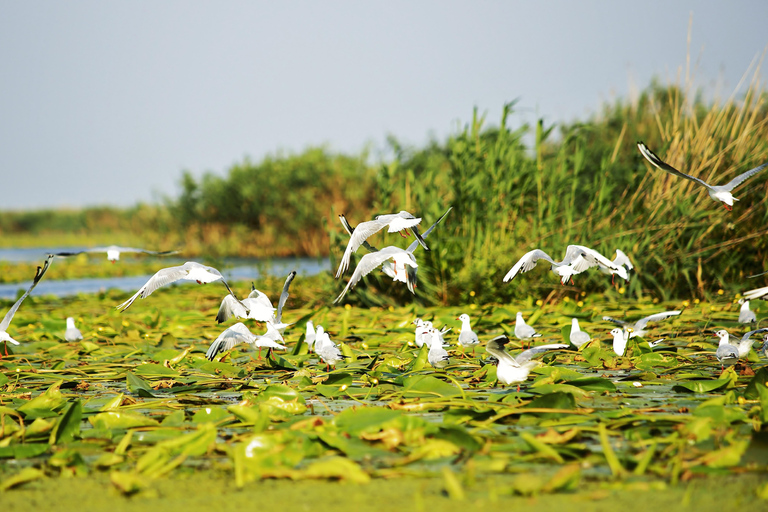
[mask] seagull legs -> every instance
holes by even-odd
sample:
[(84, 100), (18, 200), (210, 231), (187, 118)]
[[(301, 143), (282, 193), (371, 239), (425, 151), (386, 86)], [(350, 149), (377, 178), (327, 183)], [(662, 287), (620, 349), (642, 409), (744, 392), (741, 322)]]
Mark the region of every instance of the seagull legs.
[(724, 208), (728, 211), (732, 211), (732, 207), (724, 203), (723, 204)]

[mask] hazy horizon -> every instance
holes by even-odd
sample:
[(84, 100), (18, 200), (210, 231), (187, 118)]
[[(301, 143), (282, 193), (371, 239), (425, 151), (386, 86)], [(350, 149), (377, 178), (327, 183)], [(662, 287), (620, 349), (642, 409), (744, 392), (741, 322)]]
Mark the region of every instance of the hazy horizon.
[(488, 123), (497, 124), (503, 104), (519, 98), (512, 125), (544, 118), (546, 123), (569, 122), (598, 112), (604, 102), (632, 96), (649, 85), (653, 76), (670, 83), (685, 72), (689, 18), (693, 12), (690, 67), (696, 85), (712, 96), (729, 97), (755, 58), (760, 58), (768, 42), (761, 26), (768, 17), (768, 2), (749, 1), (728, 5), (716, 2), (645, 2), (640, 10), (633, 4), (596, 2), (419, 2), (355, 3), (344, 1), (279, 3), (234, 1), (223, 4), (199, 1), (108, 3), (89, 1), (37, 4), (0, 0), (0, 55), (3, 65), (0, 100), (0, 164), (8, 188), (1, 210), (13, 210), (107, 205), (123, 207), (177, 195), (183, 169), (199, 176), (209, 171), (221, 174), (247, 156), (254, 162), (281, 151), (297, 153), (308, 147), (325, 145), (335, 151), (358, 153), (367, 145), (379, 151), (390, 133), (406, 144), (420, 146), (433, 137), (441, 140), (471, 119), (473, 107), (487, 113)]

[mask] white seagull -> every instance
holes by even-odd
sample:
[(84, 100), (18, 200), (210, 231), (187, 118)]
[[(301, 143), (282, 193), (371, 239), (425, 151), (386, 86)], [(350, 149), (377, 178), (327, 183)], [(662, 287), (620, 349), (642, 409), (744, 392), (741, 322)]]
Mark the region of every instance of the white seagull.
[(179, 253), (177, 250), (165, 251), (155, 251), (138, 248), (115, 246), (117, 245), (110, 245), (110, 246), (91, 248), (80, 251), (55, 253), (54, 256), (65, 257), (72, 256), (84, 253), (101, 253), (106, 252), (107, 256), (107, 259), (113, 263), (120, 259), (120, 253), (142, 253), (161, 256), (175, 254)]
[(730, 334), (725, 330), (720, 330), (715, 333), (720, 339), (718, 347), (715, 354), (717, 359), (721, 364), (721, 369), (723, 369), (726, 364), (730, 366), (736, 363), (739, 358), (739, 352), (738, 348), (730, 343)]
[(323, 327), (319, 325), (316, 330), (315, 353), (320, 357), (322, 361), (326, 363), (326, 369), (328, 370), (338, 362), (345, 358), (338, 346), (331, 340), (328, 333), (324, 331)]
[(336, 276), (337, 280), (346, 271), (349, 266), (352, 253), (356, 252), (359, 247), (371, 236), (387, 226), (389, 233), (398, 232), (411, 229), (418, 242), (427, 250), (430, 250), (415, 227), (421, 222), (421, 218), (415, 217), (407, 211), (402, 211), (396, 214), (379, 215), (374, 220), (360, 223), (354, 230), (351, 236), (339, 266)]
[(506, 386), (516, 384), (519, 393), (520, 388), (520, 384), (526, 380), (531, 370), (540, 363), (531, 359), (536, 355), (550, 350), (568, 348), (567, 344), (551, 344), (538, 346), (524, 351), (514, 357), (504, 350), (504, 346), (510, 339), (505, 335), (501, 335), (487, 342), (486, 351), (492, 355), (498, 360), (497, 375), (497, 380)]
[(532, 270), (540, 258), (550, 262), (550, 269), (561, 277), (562, 284), (566, 284), (574, 275), (596, 266), (606, 270), (612, 274), (616, 274), (628, 281), (628, 276), (626, 268), (620, 264), (615, 263), (596, 251), (587, 247), (579, 245), (569, 245), (566, 249), (566, 253), (562, 261), (556, 262), (546, 253), (539, 249), (535, 249), (525, 254), (510, 270), (503, 278), (503, 282), (507, 282), (513, 279), (517, 274)]
[(400, 248), (392, 246), (388, 246), (377, 252), (368, 253), (361, 258), (354, 272), (347, 285), (333, 303), (339, 303), (346, 293), (350, 290), (365, 276), (388, 260), (393, 260), (395, 271), (394, 281), (407, 282), (407, 273), (404, 267), (409, 266), (413, 268), (419, 267), (412, 253)]
[(539, 337), (543, 336), (539, 333), (532, 327), (526, 323), (521, 312), (517, 312), (516, 317), (516, 322), (514, 332), (515, 336), (522, 341), (530, 340), (533, 338)]
[(36, 274), (30, 287), (13, 305), (0, 323), (0, 341), (2, 341), (4, 345), (4, 351), (6, 356), (8, 355), (7, 348), (7, 342), (10, 342), (15, 345), (19, 345), (20, 343), (11, 337), (7, 332), (10, 325), (16, 312), (22, 303), (35, 287), (42, 278), (50, 265), (54, 255), (49, 255), (42, 268), (38, 266), (36, 270)]
[(304, 341), (306, 342), (308, 346), (309, 352), (312, 352), (316, 339), (316, 331), (312, 321), (307, 321), (306, 328), (306, 332)]
[(66, 322), (67, 326), (65, 332), (65, 341), (72, 342), (84, 339), (81, 332), (75, 325), (75, 319), (72, 317), (67, 317)]
[(626, 347), (628, 340), (631, 336), (631, 330), (627, 329), (619, 328), (615, 328), (610, 331), (610, 333), (613, 337), (613, 349), (616, 354), (620, 356), (625, 356)]
[(285, 346), (277, 343), (265, 336), (260, 336), (253, 334), (243, 323), (238, 322), (225, 330), (217, 337), (211, 345), (206, 353), (206, 358), (212, 361), (217, 354), (227, 351), (242, 343), (246, 343), (259, 349), (259, 357), (261, 357), (261, 348), (277, 349), (286, 350)]
[(569, 336), (569, 340), (574, 346), (578, 348), (591, 340), (591, 338), (589, 334), (581, 330), (579, 324), (578, 319), (574, 317), (572, 320), (572, 326), (571, 331)]
[(680, 177), (693, 181), (705, 187), (708, 191), (710, 197), (715, 200), (723, 203), (726, 210), (731, 211), (733, 206), (734, 201), (739, 200), (732, 196), (731, 191), (752, 176), (768, 167), (768, 163), (766, 163), (740, 174), (724, 185), (717, 186), (711, 185), (696, 177), (684, 173), (671, 166), (663, 161), (655, 154), (642, 142), (638, 142), (637, 146), (642, 155), (654, 166), (659, 169)]
[(440, 369), (446, 367), (450, 361), (448, 353), (443, 347), (443, 342), (441, 332), (433, 328), (427, 336), (430, 338), (428, 342), (429, 344), (429, 349), (427, 357), (429, 363), (432, 367)]
[(428, 337), (432, 328), (432, 323), (428, 321), (424, 321), (420, 318), (416, 318), (412, 323), (416, 325), (415, 336), (415, 342), (416, 346), (420, 348), (426, 343), (428, 343), (429, 339)]
[(470, 317), (466, 314), (462, 314), (456, 319), (461, 321), (462, 323), (461, 329), (459, 333), (458, 342), (459, 345), (465, 348), (472, 347), (474, 353), (474, 346), (479, 344), (478, 336), (472, 329), (470, 323)]
[[(411, 293), (415, 293), (415, 288), (417, 285), (417, 268), (405, 266), (406, 278), (406, 283)], [(382, 264), (381, 270), (391, 278), (396, 279), (396, 268), (394, 262), (387, 261)], [(420, 237), (424, 240), (448, 214), (453, 208), (449, 207), (444, 214), (427, 229)], [(353, 235), (355, 228), (352, 228), (343, 213), (339, 218), (343, 226), (349, 235)], [(406, 251), (412, 254), (421, 243), (417, 237), (417, 240), (411, 243), (406, 250)], [(364, 241), (362, 245), (370, 252), (378, 252), (377, 248)]]
[(253, 319), (257, 321), (273, 323), (282, 333), (289, 324), (281, 324), (283, 308), (289, 296), (289, 288), (296, 275), (296, 271), (292, 271), (286, 279), (281, 295), (279, 299), (277, 309), (273, 306), (268, 296), (252, 286), (252, 290), (247, 298), (240, 301), (235, 299), (233, 295), (226, 295), (223, 299), (216, 317), (217, 323), (221, 323), (233, 316), (240, 319)]
[(671, 317), (672, 316), (680, 315), (683, 312), (675, 310), (659, 313), (642, 318), (638, 320), (633, 324), (632, 323), (606, 316), (603, 317), (603, 320), (608, 321), (621, 326), (629, 331), (629, 337), (643, 336), (648, 332), (644, 329), (649, 322), (657, 322)]
[(739, 323), (753, 323), (757, 321), (756, 313), (750, 310), (749, 301), (742, 298), (743, 299), (739, 299), (738, 303), (741, 304), (740, 312), (738, 320)]
[[(620, 249), (616, 249), (616, 257), (612, 260), (615, 265), (620, 267), (624, 267), (627, 273), (627, 282), (628, 278), (629, 271), (633, 270), (634, 266), (633, 265), (626, 254), (622, 251)], [(613, 271), (611, 268), (606, 267), (602, 265), (599, 265), (599, 270), (603, 273), (612, 276), (612, 282), (617, 272)]]
[(740, 339), (731, 335), (725, 330), (720, 330), (715, 333), (720, 339), (722, 344), (724, 339), (729, 344), (736, 347), (740, 359), (746, 358), (751, 350), (752, 349), (753, 341), (750, 337), (754, 334), (758, 334), (768, 332), (768, 328), (762, 328), (760, 329), (752, 330), (743, 335)]
[(117, 306), (117, 309), (124, 311), (129, 308), (134, 301), (141, 296), (142, 300), (150, 295), (159, 288), (177, 281), (182, 280), (197, 282), (199, 284), (204, 284), (216, 281), (221, 281), (235, 300), (237, 299), (229, 286), (223, 278), (222, 274), (216, 269), (212, 267), (205, 266), (196, 262), (187, 262), (180, 266), (170, 267), (160, 270), (149, 279), (147, 283), (140, 288), (135, 294), (123, 303)]

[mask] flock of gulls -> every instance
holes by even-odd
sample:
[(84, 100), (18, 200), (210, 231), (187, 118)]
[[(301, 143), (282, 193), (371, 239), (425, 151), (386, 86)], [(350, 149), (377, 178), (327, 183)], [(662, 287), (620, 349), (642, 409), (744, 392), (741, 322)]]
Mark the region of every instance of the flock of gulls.
[[(233, 319), (264, 323), (265, 333), (256, 335), (241, 321), (226, 328), (210, 345), (205, 356), (211, 361), (220, 354), (222, 359), (236, 346), (246, 344), (258, 349), (285, 350), (284, 331), (291, 325), (283, 322), (283, 310), (296, 272), (290, 272), (275, 308), (266, 294), (254, 288), (246, 298), (238, 299), (218, 269), (195, 262), (187, 262), (182, 265), (160, 269), (133, 295), (117, 307), (122, 313), (138, 299), (145, 299), (160, 288), (181, 281), (190, 281), (202, 284), (221, 282), (226, 290), (215, 320), (220, 324)], [(378, 268), (395, 281), (403, 282), (413, 294), (417, 285), (416, 249), (431, 250), (425, 240), (450, 213), (449, 209), (422, 233), (418, 230), (422, 219), (404, 211), (393, 214), (382, 215), (353, 227), (343, 214), (338, 217), (350, 237), (335, 276), (338, 280), (350, 269), (353, 254), (362, 246), (367, 252), (359, 260), (347, 284), (334, 303), (338, 303), (368, 274)], [(540, 261), (546, 261), (563, 284), (573, 281), (574, 276), (594, 268), (608, 275), (629, 281), (634, 266), (627, 255), (619, 248), (613, 260), (584, 245), (568, 245), (560, 262), (538, 248), (523, 255), (501, 279), (509, 283), (519, 275), (533, 270)], [(539, 363), (532, 358), (548, 351), (583, 347), (593, 338), (581, 329), (577, 318), (573, 318), (568, 343), (550, 343), (532, 346), (513, 357), (505, 348), (510, 339), (504, 334), (487, 341), (484, 350), (498, 361), (497, 379), (503, 386), (518, 385), (526, 380), (531, 369)], [(15, 313), (45, 274), (54, 258), (64, 258), (82, 253), (105, 252), (109, 261), (118, 262), (121, 253), (173, 254), (177, 251), (153, 251), (128, 247), (108, 246), (79, 251), (49, 254), (43, 265), (38, 267), (31, 286), (10, 309), (0, 323), (0, 336), (7, 357), (7, 343), (20, 344), (7, 333)], [(767, 163), (743, 173), (724, 185), (715, 186), (682, 172), (667, 164), (642, 143), (638, 142), (638, 150), (655, 168), (703, 185), (713, 199), (721, 202), (729, 212), (736, 200), (730, 192), (752, 176), (768, 167)], [(450, 362), (445, 336), (453, 327), (436, 328), (431, 322), (416, 318), (415, 323), (414, 345), (428, 348), (427, 361), (435, 368), (445, 368)], [(602, 320), (619, 325), (611, 331), (614, 353), (624, 356), (629, 339), (646, 334), (648, 324), (680, 315), (682, 311), (665, 311), (630, 322), (607, 317)], [(768, 327), (749, 331), (740, 338), (733, 337), (724, 329), (715, 333), (720, 340), (715, 356), (723, 367), (746, 357), (754, 344), (751, 336), (768, 332)], [(328, 369), (346, 357), (324, 328), (308, 321), (304, 341)], [(394, 245), (376, 249), (366, 240), (385, 228), (406, 238), (411, 234), (416, 238), (405, 250)], [(480, 344), (479, 336), (472, 330), (470, 316), (463, 314), (456, 319), (460, 324), (457, 342), (462, 354)], [(768, 299), (768, 286), (746, 292), (741, 302), (738, 322), (755, 325), (756, 316), (749, 308), (749, 300)], [(543, 335), (527, 324), (521, 312), (517, 312), (514, 333), (524, 348)], [(83, 338), (73, 318), (67, 318), (66, 341), (76, 341)], [(762, 351), (768, 350), (768, 335), (764, 336)], [(647, 342), (651, 348), (664, 341)]]

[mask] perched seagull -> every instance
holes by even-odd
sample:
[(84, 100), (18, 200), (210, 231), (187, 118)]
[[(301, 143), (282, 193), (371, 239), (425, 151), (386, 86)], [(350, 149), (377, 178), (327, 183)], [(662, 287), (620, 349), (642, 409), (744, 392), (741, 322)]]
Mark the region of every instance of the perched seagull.
[(173, 254), (177, 254), (178, 250), (164, 251), (153, 251), (139, 248), (123, 247), (113, 245), (103, 247), (97, 247), (74, 252), (65, 252), (55, 253), (54, 256), (65, 257), (72, 256), (84, 253), (107, 253), (107, 259), (113, 263), (120, 259), (120, 253), (142, 253), (161, 256)]
[[(621, 267), (625, 268), (627, 275), (627, 281), (629, 280), (628, 277), (629, 271), (633, 270), (634, 266), (633, 265), (625, 253), (619, 249), (616, 249), (616, 257), (612, 260), (615, 265)], [(612, 283), (617, 272), (614, 271), (610, 268), (599, 264), (599, 269), (603, 274), (611, 275), (612, 279)]]
[(429, 364), (435, 368), (444, 368), (450, 363), (448, 352), (443, 347), (442, 336), (439, 331), (433, 328), (428, 335), (430, 337), (429, 344), (429, 349), (427, 357)]
[(603, 320), (608, 321), (626, 328), (631, 328), (629, 335), (630, 338), (638, 336), (644, 336), (647, 332), (644, 327), (650, 322), (656, 322), (667, 319), (672, 316), (680, 315), (683, 311), (669, 311), (665, 312), (659, 313), (642, 318), (638, 320), (633, 324), (632, 323), (606, 316), (603, 317)]
[[(411, 293), (415, 293), (415, 288), (417, 285), (417, 268), (405, 266), (406, 278), (406, 283)], [(387, 261), (382, 264), (382, 271), (391, 278), (396, 279), (396, 268), (394, 262)], [(444, 214), (421, 235), (421, 239), (425, 239), (448, 214), (453, 208), (449, 207)], [(355, 228), (352, 228), (343, 213), (339, 218), (343, 226), (349, 235), (353, 235)], [(411, 243), (405, 251), (413, 253), (420, 244), (418, 239)], [(362, 245), (370, 252), (376, 252), (379, 250), (372, 246), (365, 240)]]
[(754, 300), (759, 299), (768, 300), (768, 287), (763, 287), (744, 292), (743, 296), (745, 300)]
[(525, 321), (521, 312), (517, 312), (516, 317), (516, 322), (514, 332), (515, 336), (522, 341), (531, 340), (532, 338), (541, 337), (542, 335), (536, 331), (533, 327), (529, 326)]
[(316, 339), (316, 331), (312, 321), (307, 321), (306, 328), (305, 340), (304, 340), (307, 344), (310, 352), (312, 352)]
[(170, 267), (160, 270), (150, 278), (148, 282), (139, 289), (133, 296), (116, 307), (122, 312), (129, 308), (134, 301), (138, 298), (146, 298), (159, 288), (180, 280), (193, 281), (199, 284), (205, 284), (216, 281), (221, 281), (234, 299), (238, 300), (229, 286), (223, 278), (222, 274), (217, 269), (200, 264), (196, 262), (187, 262), (180, 266)]
[(721, 371), (726, 364), (730, 366), (736, 363), (739, 358), (739, 352), (738, 348), (730, 343), (730, 336), (728, 332), (724, 330), (720, 330), (715, 333), (720, 339), (719, 345), (715, 355), (717, 359), (721, 364)]
[(462, 324), (458, 339), (458, 344), (464, 348), (470, 347), (474, 350), (475, 345), (479, 344), (479, 340), (477, 334), (472, 329), (470, 323), (470, 317), (466, 314), (462, 314), (456, 319), (461, 321)]
[(420, 348), (426, 343), (428, 343), (429, 338), (432, 327), (432, 323), (418, 318), (412, 322), (416, 325), (415, 336), (415, 342), (416, 346)]
[(506, 386), (516, 384), (518, 392), (520, 391), (520, 384), (526, 380), (532, 368), (538, 365), (540, 362), (530, 360), (536, 355), (545, 352), (549, 350), (567, 348), (567, 344), (553, 344), (543, 345), (523, 351), (518, 356), (514, 357), (505, 351), (504, 346), (510, 339), (505, 335), (501, 335), (489, 341), (486, 347), (486, 351), (498, 359), (497, 380)]
[(393, 260), (395, 268), (395, 281), (407, 282), (407, 273), (405, 270), (406, 265), (415, 268), (419, 267), (412, 253), (400, 248), (392, 246), (388, 246), (377, 252), (368, 253), (361, 258), (355, 270), (346, 287), (336, 299), (334, 303), (340, 302), (344, 295), (358, 283), (360, 279), (388, 260)]
[(638, 142), (637, 146), (642, 155), (654, 166), (661, 170), (695, 182), (707, 188), (710, 197), (715, 200), (723, 203), (726, 210), (731, 211), (733, 206), (734, 201), (739, 200), (732, 196), (731, 191), (752, 176), (768, 167), (768, 163), (766, 163), (747, 171), (736, 177), (726, 184), (719, 186), (713, 186), (696, 177), (684, 173), (676, 169), (663, 161), (655, 154), (642, 142)]
[(569, 338), (570, 343), (578, 348), (591, 340), (591, 338), (589, 334), (581, 330), (578, 321), (578, 319), (574, 317), (572, 320), (572, 326)]
[(314, 347), (316, 353), (326, 365), (326, 369), (330, 371), (330, 366), (335, 366), (335, 364), (345, 358), (338, 346), (332, 341), (322, 326), (318, 326), (316, 332), (316, 338)]
[(73, 317), (69, 317), (66, 319), (67, 327), (65, 333), (65, 341), (72, 342), (84, 339), (81, 332), (75, 325), (75, 320)]
[(54, 256), (49, 254), (48, 257), (44, 263), (43, 267), (37, 267), (36, 274), (30, 287), (14, 304), (0, 323), (0, 341), (2, 341), (4, 345), (4, 352), (6, 356), (8, 355), (7, 348), (7, 342), (10, 342), (15, 345), (19, 345), (19, 342), (14, 339), (6, 332), (10, 325), (16, 312), (22, 303), (35, 287), (45, 274)]
[(227, 351), (242, 343), (246, 343), (259, 349), (259, 358), (260, 356), (261, 348), (277, 349), (286, 350), (285, 346), (279, 344), (265, 336), (260, 336), (253, 334), (243, 323), (239, 322), (228, 328), (219, 335), (211, 345), (206, 353), (206, 358), (212, 361), (217, 354)]
[(233, 295), (226, 295), (223, 299), (216, 317), (217, 323), (221, 323), (233, 316), (240, 319), (252, 319), (263, 322), (272, 322), (282, 333), (289, 324), (281, 324), (283, 308), (289, 296), (289, 288), (296, 275), (296, 271), (292, 271), (286, 279), (281, 295), (279, 299), (277, 308), (273, 307), (272, 303), (267, 295), (252, 286), (252, 290), (247, 298), (240, 301), (235, 299)]
[(738, 358), (746, 358), (751, 350), (752, 349), (753, 341), (750, 337), (754, 334), (758, 334), (768, 332), (768, 328), (762, 328), (760, 329), (752, 330), (743, 335), (740, 339), (731, 335), (725, 330), (720, 330), (715, 333), (721, 339), (721, 346), (724, 338), (728, 344), (736, 347), (738, 354)]
[(631, 336), (631, 329), (615, 328), (610, 331), (610, 333), (613, 337), (613, 349), (616, 354), (620, 356), (625, 356), (626, 347), (628, 340)]
[(749, 305), (749, 300), (739, 299), (738, 303), (741, 304), (740, 312), (738, 320), (739, 323), (753, 323), (757, 321), (756, 313), (750, 310)]
[[(371, 236), (387, 226), (389, 233), (398, 232), (411, 229), (418, 242), (423, 246), (425, 250), (430, 250), (415, 227), (421, 222), (421, 218), (417, 218), (404, 210), (396, 214), (379, 215), (374, 220), (360, 223), (354, 230), (351, 236), (346, 249), (342, 258), (336, 275), (336, 279), (340, 278), (349, 266), (352, 253), (356, 252), (359, 247)], [(341, 222), (344, 224), (345, 220)]]
[(608, 270), (608, 273), (616, 274), (628, 281), (627, 270), (620, 264), (616, 264), (595, 250), (579, 245), (568, 245), (565, 256), (561, 262), (554, 261), (547, 253), (539, 249), (535, 249), (525, 254), (510, 270), (503, 278), (503, 283), (511, 280), (519, 273), (530, 271), (535, 267), (538, 260), (543, 259), (551, 264), (551, 270), (560, 276), (562, 284), (566, 284), (573, 275), (580, 273), (592, 267), (598, 266)]
[(763, 355), (764, 356), (768, 357), (768, 335), (766, 335), (765, 334), (763, 342), (764, 341), (762, 346), (761, 351)]

